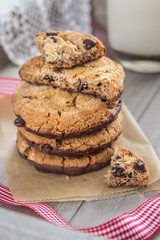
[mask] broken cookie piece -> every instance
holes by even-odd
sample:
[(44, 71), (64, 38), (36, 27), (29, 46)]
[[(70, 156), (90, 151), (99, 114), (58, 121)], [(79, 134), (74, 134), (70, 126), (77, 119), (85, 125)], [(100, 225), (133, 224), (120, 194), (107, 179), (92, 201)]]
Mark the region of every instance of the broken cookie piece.
[(75, 32), (73, 31), (65, 31), (64, 33), (60, 31), (55, 31), (57, 32), (51, 32), (47, 33), (47, 32), (40, 33), (36, 35), (35, 41), (37, 44), (40, 51), (44, 57), (46, 61), (47, 62), (52, 63), (52, 64), (55, 69), (60, 68), (72, 68), (72, 67), (77, 65), (81, 65), (89, 61), (91, 61), (103, 56), (105, 52), (105, 49), (102, 43), (95, 37), (89, 34)]
[(147, 187), (149, 179), (149, 172), (147, 166), (145, 162), (141, 157), (134, 153), (130, 150), (126, 148), (122, 147), (123, 148), (118, 148), (116, 149), (114, 154), (111, 159), (111, 168), (105, 176), (106, 180), (106, 181), (110, 187), (118, 187), (122, 186), (129, 187)]

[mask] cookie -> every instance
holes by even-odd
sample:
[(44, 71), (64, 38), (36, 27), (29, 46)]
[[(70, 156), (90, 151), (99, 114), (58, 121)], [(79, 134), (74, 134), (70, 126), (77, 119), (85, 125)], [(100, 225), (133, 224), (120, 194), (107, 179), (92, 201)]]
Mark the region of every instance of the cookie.
[(121, 100), (112, 103), (100, 101), (101, 99), (93, 96), (79, 93), (72, 93), (58, 88), (56, 89), (51, 86), (39, 86), (23, 81), (17, 86), (12, 99), (14, 112), (18, 116), (15, 121), (15, 125), (19, 127), (25, 127), (26, 130), (34, 133), (41, 136), (52, 138), (61, 139), (67, 137), (75, 137), (97, 131), (108, 125), (116, 119), (121, 108)]
[(21, 66), (19, 73), (21, 78), (26, 81), (39, 84), (50, 85), (71, 91), (76, 92), (80, 92), (98, 96), (102, 99), (110, 101), (115, 101), (119, 98), (123, 91), (124, 87), (124, 82), (125, 76), (123, 68), (119, 64), (104, 56), (94, 61), (83, 64), (85, 65), (75, 67), (71, 69), (67, 69), (53, 70), (52, 64), (48, 64), (44, 62), (43, 58), (41, 56), (37, 56), (30, 59), (25, 63)]
[(54, 155), (45, 154), (37, 151), (33, 148), (28, 145), (18, 133), (17, 136), (17, 147), (19, 152), (21, 156), (29, 161), (35, 166), (38, 170), (53, 173), (60, 173), (70, 175), (80, 175), (80, 174), (92, 171), (97, 170), (107, 165), (109, 162), (114, 150), (115, 145), (116, 147), (118, 143), (116, 142), (110, 147), (99, 153), (93, 154), (95, 155), (90, 155), (86, 156), (73, 158), (56, 156)]
[(21, 136), (27, 143), (29, 145), (38, 151), (40, 151), (44, 153), (56, 155), (61, 156), (67, 156), (71, 157), (76, 156), (81, 156), (99, 152), (110, 146), (118, 137), (121, 134), (122, 130), (122, 114), (120, 113), (118, 118), (113, 122), (105, 128), (104, 128), (100, 131), (87, 135), (76, 138), (64, 139), (65, 140), (50, 139), (43, 137), (38, 136), (25, 130), (25, 128), (18, 128), (19, 132)]
[(149, 172), (147, 166), (145, 162), (141, 157), (134, 153), (130, 150), (126, 148), (117, 148), (114, 154), (111, 159), (111, 170), (109, 170), (106, 176), (106, 180), (109, 186), (112, 187), (118, 187), (122, 186), (131, 187), (147, 187), (149, 179)]
[(89, 34), (80, 33), (72, 31), (68, 31), (64, 32), (57, 31), (55, 32), (45, 32), (37, 34), (35, 39), (34, 39), (38, 46), (38, 48), (44, 57), (46, 61), (52, 63), (52, 65), (55, 69), (58, 68), (71, 68), (76, 65), (81, 65), (89, 61), (95, 60), (99, 57), (103, 56), (105, 52), (105, 49), (102, 43), (95, 37)]

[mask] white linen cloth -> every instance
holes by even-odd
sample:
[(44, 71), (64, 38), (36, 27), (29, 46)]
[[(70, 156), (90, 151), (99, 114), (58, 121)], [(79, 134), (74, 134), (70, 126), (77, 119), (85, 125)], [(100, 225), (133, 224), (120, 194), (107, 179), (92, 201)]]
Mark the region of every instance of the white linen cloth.
[(4, 8), (2, 7), (0, 11), (0, 44), (3, 48), (9, 59), (15, 64), (20, 65), (24, 63), (29, 58), (38, 54), (38, 51), (35, 44), (33, 39), (37, 33), (45, 31), (68, 30), (74, 30), (80, 32), (91, 33), (91, 8), (89, 0), (23, 0), (15, 0), (14, 3), (8, 0), (5, 0), (8, 6)]

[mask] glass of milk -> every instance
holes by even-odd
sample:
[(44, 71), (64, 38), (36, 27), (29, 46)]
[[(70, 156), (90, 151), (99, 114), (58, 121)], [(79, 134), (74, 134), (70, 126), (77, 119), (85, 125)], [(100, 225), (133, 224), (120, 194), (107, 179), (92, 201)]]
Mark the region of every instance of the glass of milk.
[(107, 26), (108, 32), (109, 42), (111, 46), (115, 51), (118, 60), (122, 65), (128, 69), (135, 71), (147, 73), (151, 73), (160, 72), (160, 0), (107, 0)]

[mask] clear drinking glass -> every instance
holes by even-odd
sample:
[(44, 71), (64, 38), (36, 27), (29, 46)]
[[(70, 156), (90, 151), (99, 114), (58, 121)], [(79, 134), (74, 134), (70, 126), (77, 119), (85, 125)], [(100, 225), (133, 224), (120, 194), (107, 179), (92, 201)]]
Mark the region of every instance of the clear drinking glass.
[(153, 73), (160, 72), (160, 0), (107, 0), (107, 26), (109, 42), (112, 48), (115, 52), (117, 59), (122, 65), (128, 69), (135, 71), (146, 73)]

